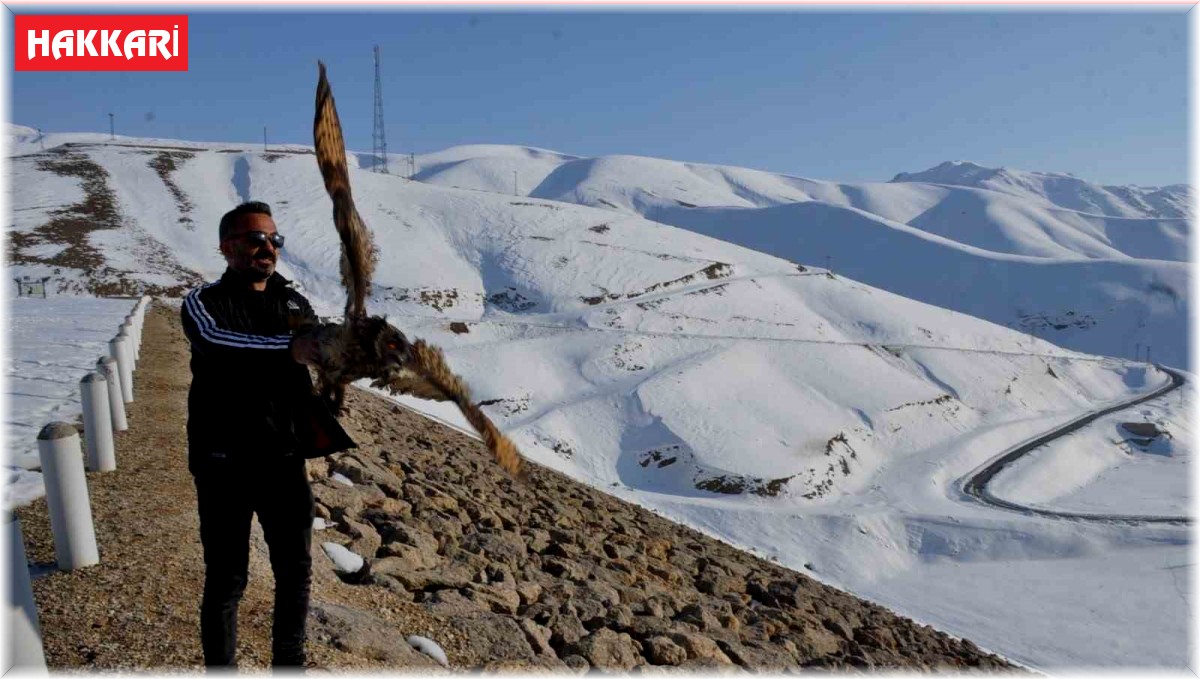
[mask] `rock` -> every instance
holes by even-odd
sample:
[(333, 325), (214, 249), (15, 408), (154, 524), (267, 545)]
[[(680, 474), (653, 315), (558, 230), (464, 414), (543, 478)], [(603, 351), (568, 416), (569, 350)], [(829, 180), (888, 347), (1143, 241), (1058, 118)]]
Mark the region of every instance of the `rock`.
[(610, 609), (606, 618), (607, 626), (619, 629), (625, 629), (632, 623), (635, 617), (630, 606), (624, 604), (620, 604)]
[(315, 501), (327, 508), (328, 518), (338, 521), (344, 517), (357, 518), (363, 510), (364, 504), (363, 495), (351, 488), (326, 480), (311, 484)]
[(652, 664), (673, 666), (682, 664), (687, 658), (687, 652), (680, 646), (665, 636), (653, 636), (646, 640), (644, 646), (645, 656)]
[(473, 584), (465, 590), (467, 597), (473, 601), (483, 604), (493, 612), (515, 615), (520, 605), (520, 598), (515, 589), (508, 589), (485, 585)]
[[(857, 629), (854, 634), (854, 640), (860, 644), (869, 648), (880, 648), (892, 650), (896, 648), (896, 641), (890, 629), (884, 627), (868, 626)], [(969, 644), (972, 643), (968, 641), (963, 644)]]
[(410, 519), (412, 514), (411, 504), (404, 500), (390, 497), (386, 497), (376, 503), (370, 505), (363, 510), (362, 518), (373, 523), (372, 518), (382, 521), (397, 519)]
[(574, 613), (557, 613), (551, 615), (546, 624), (552, 635), (551, 640), (552, 646), (558, 649), (574, 644), (587, 635), (588, 631)]
[(746, 583), (744, 579), (728, 575), (715, 575), (710, 569), (697, 579), (696, 586), (699, 591), (716, 596), (722, 596), (728, 593), (744, 593), (746, 589)]
[(822, 624), (829, 630), (833, 632), (842, 638), (851, 641), (854, 639), (854, 631), (845, 617), (841, 615), (837, 610), (829, 609), (825, 611), (826, 617), (822, 619)]
[(399, 497), (403, 487), (403, 480), (378, 462), (360, 453), (347, 453), (329, 464), (330, 470), (344, 475), (356, 484), (369, 485), (375, 485), (389, 497)]
[(800, 633), (799, 638), (795, 640), (798, 652), (798, 658), (802, 664), (813, 659), (838, 653), (841, 649), (841, 643), (836, 635), (824, 628), (813, 625), (806, 625)]
[(540, 553), (548, 547), (551, 543), (550, 533), (543, 529), (534, 529), (527, 532), (527, 546), (530, 551)]
[(666, 561), (672, 546), (671, 541), (663, 538), (658, 538), (644, 542), (642, 551), (648, 558)]
[(677, 632), (670, 634), (670, 639), (685, 650), (689, 659), (713, 660), (720, 665), (731, 665), (732, 661), (724, 654), (714, 640), (697, 633), (686, 633)]
[(402, 521), (390, 519), (373, 523), (384, 543), (398, 543), (408, 545), (428, 554), (437, 555), (439, 550), (439, 541), (434, 535)]
[(592, 628), (603, 625), (606, 608), (599, 602), (593, 599), (584, 597), (577, 597), (572, 599), (567, 603), (568, 608), (574, 612), (582, 623), (587, 627)]
[(451, 589), (439, 589), (431, 592), (421, 603), (430, 611), (443, 616), (461, 616), (490, 611), (490, 607), (486, 602), (469, 598), (462, 591)]
[(586, 577), (586, 572), (583, 566), (576, 561), (563, 559), (555, 557), (547, 557), (543, 562), (542, 568), (546, 572), (553, 576), (574, 581), (583, 581)]
[(584, 657), (576, 654), (571, 654), (562, 658), (562, 660), (569, 668), (577, 673), (581, 674), (585, 673), (590, 669), (590, 665)]
[(489, 560), (502, 562), (514, 568), (518, 567), (528, 553), (524, 540), (516, 533), (509, 531), (499, 531), (492, 533), (484, 533), (476, 532), (465, 536), (460, 544), (460, 548), (469, 552), (480, 554), (486, 554)]
[(525, 633), (515, 620), (508, 617), (489, 613), (476, 617), (454, 617), (447, 622), (465, 644), (469, 653), (473, 657), (485, 658), (492, 662), (511, 660), (532, 660), (535, 656), (534, 650), (526, 639)]
[(582, 586), (581, 596), (585, 596), (601, 603), (606, 607), (610, 607), (615, 606), (621, 603), (621, 596), (619, 591), (615, 587), (597, 579), (596, 581), (585, 582)]
[(671, 620), (663, 617), (651, 616), (634, 616), (633, 618), (624, 629), (637, 638), (643, 638), (654, 635), (665, 635), (675, 631)]
[(713, 613), (706, 608), (698, 604), (692, 604), (687, 606), (674, 617), (678, 620), (694, 623), (701, 631), (709, 631), (722, 628), (722, 626), (720, 622)]
[(342, 517), (339, 528), (351, 537), (353, 541), (347, 546), (354, 552), (368, 558), (374, 558), (382, 542), (380, 535), (372, 525), (355, 520), (349, 517)]
[(376, 552), (382, 556), (371, 564), (373, 571), (391, 574), (404, 571), (413, 571), (434, 568), (444, 560), (434, 552), (423, 551), (412, 546), (399, 543), (387, 543)]
[(441, 567), (419, 571), (394, 571), (387, 574), (399, 580), (408, 591), (415, 592), (433, 588), (452, 589), (467, 588), (471, 583), (471, 573), (465, 569), (460, 567)]
[(389, 666), (422, 668), (437, 667), (437, 663), (432, 659), (412, 649), (403, 635), (389, 623), (368, 613), (331, 603), (314, 601), (310, 610), (310, 634), (315, 637), (326, 636), (332, 645), (342, 651), (364, 658), (383, 662)]
[(551, 644), (552, 633), (548, 628), (533, 621), (527, 618), (521, 618), (518, 623), (524, 633), (529, 644), (538, 655), (552, 655), (557, 656)]
[(761, 671), (779, 671), (787, 667), (796, 666), (796, 660), (791, 654), (780, 646), (770, 644), (762, 645), (743, 644), (736, 641), (719, 639), (715, 641), (724, 654), (737, 665)]
[(574, 650), (586, 659), (592, 667), (600, 669), (627, 671), (644, 662), (634, 641), (628, 634), (614, 632), (606, 628), (599, 628), (574, 645)]
[(528, 606), (538, 601), (543, 589), (542, 586), (535, 582), (526, 581), (517, 582), (516, 589), (522, 605)]

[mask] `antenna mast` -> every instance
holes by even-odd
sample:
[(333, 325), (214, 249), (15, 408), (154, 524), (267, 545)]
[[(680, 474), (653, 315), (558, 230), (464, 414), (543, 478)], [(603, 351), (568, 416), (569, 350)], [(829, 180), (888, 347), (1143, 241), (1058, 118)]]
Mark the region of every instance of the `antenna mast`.
[(375, 44), (374, 49), (375, 77), (374, 103), (373, 152), (373, 171), (380, 173), (388, 174), (386, 145), (383, 114), (383, 103), (381, 81), (381, 66), (380, 47)]

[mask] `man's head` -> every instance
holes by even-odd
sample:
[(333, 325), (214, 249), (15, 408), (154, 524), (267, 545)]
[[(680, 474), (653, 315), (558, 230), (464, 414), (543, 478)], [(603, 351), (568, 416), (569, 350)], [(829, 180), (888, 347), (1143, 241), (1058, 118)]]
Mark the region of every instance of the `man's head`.
[(219, 227), (220, 249), (231, 269), (252, 281), (264, 281), (274, 273), (279, 251), (282, 246), (282, 237), (278, 235), (269, 204), (257, 201), (250, 201), (237, 206), (222, 217)]

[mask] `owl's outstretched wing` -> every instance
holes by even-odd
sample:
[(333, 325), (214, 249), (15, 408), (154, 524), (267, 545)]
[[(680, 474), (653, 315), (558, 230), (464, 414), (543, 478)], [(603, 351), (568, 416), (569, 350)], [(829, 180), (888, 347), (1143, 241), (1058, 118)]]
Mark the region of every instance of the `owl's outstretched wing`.
[(314, 123), (314, 138), (317, 160), (327, 191), (333, 203), (333, 217), (342, 245), (341, 275), (347, 294), (345, 313), (348, 318), (366, 316), (365, 301), (370, 288), (376, 255), (371, 234), (358, 214), (352, 198), (343, 136), (331, 88), (326, 77), (325, 65), (319, 61), (319, 79), (316, 92), (316, 109)]
[(522, 460), (514, 444), (499, 430), (473, 401), (468, 386), (449, 369), (440, 349), (419, 339), (410, 344), (402, 333), (380, 317), (367, 316), (365, 304), (370, 288), (376, 255), (371, 234), (358, 213), (352, 198), (343, 135), (324, 65), (320, 61), (314, 124), (314, 138), (317, 160), (328, 193), (333, 203), (333, 217), (342, 245), (341, 274), (347, 297), (344, 322), (322, 331), (329, 338), (318, 347), (321, 357), (317, 366), (323, 393), (339, 409), (346, 384), (365, 377), (374, 378), (373, 386), (383, 387), (397, 394), (410, 394), (424, 399), (453, 401), (482, 438), (501, 466), (515, 476), (522, 476)]

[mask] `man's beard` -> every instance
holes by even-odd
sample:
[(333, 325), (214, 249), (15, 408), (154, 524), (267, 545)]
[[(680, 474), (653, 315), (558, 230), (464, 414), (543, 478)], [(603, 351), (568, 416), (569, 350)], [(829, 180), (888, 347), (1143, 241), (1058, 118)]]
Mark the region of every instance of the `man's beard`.
[(256, 282), (268, 279), (274, 271), (276, 263), (275, 259), (259, 261), (252, 257), (247, 266), (243, 268), (242, 273), (248, 280)]

